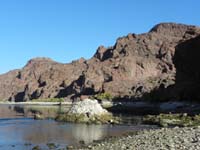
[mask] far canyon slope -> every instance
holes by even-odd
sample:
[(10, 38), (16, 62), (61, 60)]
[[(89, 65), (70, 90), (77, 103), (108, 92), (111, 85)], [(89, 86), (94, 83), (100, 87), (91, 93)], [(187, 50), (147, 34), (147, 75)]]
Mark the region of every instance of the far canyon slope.
[(108, 93), (118, 99), (145, 100), (165, 101), (168, 100), (195, 100), (200, 99), (200, 66), (200, 28), (195, 26), (189, 25), (170, 23), (162, 23), (155, 26), (147, 33), (136, 35), (138, 34), (129, 34), (126, 36), (118, 38), (115, 45), (107, 48), (100, 46), (94, 56), (89, 61), (82, 58), (67, 64), (62, 64), (47, 58), (38, 58), (30, 60), (21, 70), (14, 70), (0, 76), (0, 100), (21, 101), (27, 101), (39, 98), (48, 98), (61, 97), (74, 99), (83, 95), (94, 95), (100, 93)]

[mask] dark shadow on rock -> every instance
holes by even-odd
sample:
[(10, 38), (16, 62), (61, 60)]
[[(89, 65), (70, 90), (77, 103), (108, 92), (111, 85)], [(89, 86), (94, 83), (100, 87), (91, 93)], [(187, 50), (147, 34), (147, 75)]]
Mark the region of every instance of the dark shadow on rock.
[(24, 99), (25, 93), (26, 92), (20, 92), (18, 93), (14, 96), (15, 102), (20, 102)]
[(79, 90), (76, 88), (80, 88), (80, 87), (84, 82), (84, 77), (82, 74), (77, 80), (73, 81), (70, 85), (65, 87), (66, 86), (60, 85), (63, 86), (63, 89), (59, 91), (59, 92), (56, 96), (56, 98), (68, 97), (66, 96), (77, 94), (77, 91), (75, 90)]
[(155, 101), (169, 101), (173, 100), (180, 101), (198, 101), (200, 98), (200, 91), (199, 93), (200, 87), (200, 36), (196, 36), (198, 37), (183, 42), (179, 44), (175, 47), (175, 53), (173, 58), (173, 62), (175, 66), (176, 70), (175, 80), (175, 84), (167, 86), (166, 89), (162, 83), (159, 88), (155, 89), (149, 93), (144, 94), (141, 100), (144, 99)]
[(200, 91), (199, 93), (200, 87), (200, 36), (197, 36), (197, 37), (186, 41), (176, 46), (175, 56), (174, 57), (174, 61), (173, 59), (176, 69), (176, 81), (175, 85), (178, 89), (179, 87), (180, 95), (180, 100), (193, 100), (198, 101), (200, 98)]
[(200, 98), (200, 91), (199, 93), (200, 87), (200, 36), (199, 35), (198, 37), (185, 41), (179, 44), (175, 47), (175, 53), (173, 58), (173, 62), (175, 66), (176, 70), (175, 80), (175, 84), (171, 85), (166, 88), (161, 84), (159, 88), (155, 89), (150, 93), (146, 93), (141, 99), (148, 99), (157, 101), (168, 101), (172, 100), (181, 101), (198, 101)]
[(60, 98), (70, 96), (68, 95), (72, 95), (71, 99), (72, 98), (74, 99), (81, 96), (82, 95), (92, 95), (96, 94), (94, 90), (94, 88), (91, 84), (91, 87), (84, 87), (85, 83), (85, 76), (83, 75), (81, 75), (77, 80), (73, 81), (70, 85), (65, 87), (62, 85), (60, 86), (64, 87), (63, 89), (59, 91), (59, 92), (56, 96), (56, 98)]

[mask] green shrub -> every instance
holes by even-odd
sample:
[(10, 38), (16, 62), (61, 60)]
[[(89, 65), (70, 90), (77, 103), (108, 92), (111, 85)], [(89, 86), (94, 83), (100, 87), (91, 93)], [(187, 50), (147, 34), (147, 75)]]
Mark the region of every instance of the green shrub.
[(31, 101), (36, 102), (64, 102), (64, 99), (62, 98), (48, 98), (46, 99), (34, 99)]
[(113, 98), (113, 96), (109, 93), (102, 93), (95, 95), (95, 98), (99, 100), (112, 100)]
[(183, 127), (188, 126), (186, 127), (195, 126), (199, 126), (200, 124), (200, 115), (190, 116), (186, 114), (160, 114), (158, 115), (148, 115), (143, 118), (143, 123), (150, 124), (154, 124), (158, 125), (162, 127), (173, 126), (178, 126)]

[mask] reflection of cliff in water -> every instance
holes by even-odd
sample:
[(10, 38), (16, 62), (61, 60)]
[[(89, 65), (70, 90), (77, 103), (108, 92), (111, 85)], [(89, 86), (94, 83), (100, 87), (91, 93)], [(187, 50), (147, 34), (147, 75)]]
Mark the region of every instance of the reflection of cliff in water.
[(0, 118), (31, 118), (35, 115), (34, 114), (38, 113), (42, 115), (47, 118), (53, 118), (60, 112), (65, 112), (69, 110), (69, 106), (61, 106), (63, 107), (57, 106), (48, 106), (30, 105), (0, 105)]
[(36, 144), (40, 144), (44, 143), (44, 140), (46, 143), (51, 142), (55, 142), (55, 137), (57, 138), (56, 141), (58, 143), (66, 143), (66, 141), (69, 141), (70, 142), (66, 144), (75, 144), (74, 143), (78, 144), (80, 142), (78, 141), (83, 141), (86, 143), (90, 143), (94, 141), (95, 140), (99, 140), (106, 136), (107, 132), (107, 128), (106, 128), (101, 125), (95, 125), (75, 124), (61, 124), (50, 121), (42, 121), (38, 124), (35, 124), (28, 127), (30, 128), (26, 128), (23, 130), (22, 131), (24, 136), (22, 137), (25, 141), (29, 141)]
[[(85, 142), (99, 139), (102, 136), (100, 136), (103, 131), (98, 128), (94, 129), (96, 128), (93, 126), (91, 128), (87, 127), (87, 130), (84, 125), (72, 124), (64, 124), (56, 122), (52, 120), (43, 120), (39, 121), (35, 120), (26, 120), (26, 118), (33, 118), (35, 113), (39, 113), (43, 115), (45, 117), (52, 118), (56, 116), (58, 112), (65, 112), (69, 110), (69, 106), (50, 106), (28, 105), (0, 105), (0, 118), (5, 118), (8, 120), (1, 120), (4, 122), (0, 122), (6, 124), (6, 122), (9, 122), (9, 124), (4, 131), (5, 134), (9, 136), (16, 137), (15, 139), (19, 140), (20, 141), (26, 141), (35, 144), (42, 144), (50, 142), (65, 143), (68, 141), (70, 142), (67, 144), (73, 144), (83, 139), (87, 140)], [(82, 138), (79, 138), (78, 134), (77, 136), (78, 132), (80, 132), (80, 137)], [(20, 120), (20, 118), (25, 118), (25, 120)], [(18, 126), (22, 126), (20, 128), (16, 127)], [(0, 136), (0, 140), (4, 138), (3, 137), (1, 138)], [(75, 134), (74, 131), (77, 130)], [(10, 130), (12, 132), (9, 134)], [(86, 134), (89, 133), (89, 135)], [(94, 137), (94, 139), (91, 138)], [(92, 132), (97, 132), (95, 133)], [(84, 137), (85, 134), (85, 138)]]
[(84, 141), (84, 143), (88, 144), (94, 141), (95, 140), (99, 140), (106, 136), (106, 133), (108, 132), (105, 132), (106, 128), (101, 125), (92, 125), (80, 124), (76, 124), (78, 125), (74, 125), (71, 132), (72, 132), (72, 136), (78, 141)]
[(96, 140), (100, 140), (105, 137), (122, 135), (124, 133), (132, 131), (140, 130), (146, 128), (151, 128), (149, 127), (144, 127), (141, 125), (128, 126), (126, 125), (96, 125), (76, 124), (55, 122), (54, 120), (33, 120), (35, 119), (24, 117), (30, 115), (33, 111), (33, 110), (37, 112), (40, 111), (46, 112), (47, 115), (50, 111), (54, 112), (61, 111), (67, 111), (67, 108), (51, 107), (48, 106), (49, 110), (43, 106), (40, 107), (36, 106), (30, 106), (0, 105), (0, 115), (4, 117), (0, 117), (0, 145), (1, 149), (5, 150), (10, 149), (11, 145), (15, 145), (14, 149), (24, 150), (28, 149), (25, 143), (30, 143), (32, 147), (34, 145), (46, 146), (47, 143), (54, 143), (58, 144), (62, 147), (62, 146), (66, 147), (66, 145), (75, 145), (80, 144), (80, 140), (87, 144), (92, 142)]
[(70, 132), (70, 128), (68, 128), (58, 124), (58, 123), (51, 121), (47, 121), (48, 120), (44, 121), (38, 121), (38, 123), (34, 123), (27, 128), (21, 131), (23, 136), (24, 141), (28, 141), (33, 143), (36, 144), (41, 144), (50, 142), (65, 143), (67, 142), (65, 141), (71, 141)]
[(13, 105), (0, 105), (0, 118), (20, 118), (24, 116), (24, 110), (19, 108), (17, 108)]

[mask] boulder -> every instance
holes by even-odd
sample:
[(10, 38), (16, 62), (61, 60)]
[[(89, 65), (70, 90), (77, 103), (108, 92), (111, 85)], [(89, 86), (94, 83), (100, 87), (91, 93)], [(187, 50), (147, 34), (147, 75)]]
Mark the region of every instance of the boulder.
[(80, 123), (89, 123), (99, 124), (104, 123), (102, 124), (109, 123), (117, 123), (116, 120), (111, 113), (110, 113), (99, 104), (97, 100), (86, 99), (75, 103), (74, 103), (70, 110), (69, 110), (67, 114), (63, 114), (58, 116), (56, 119), (56, 120), (61, 121), (71, 122)]

